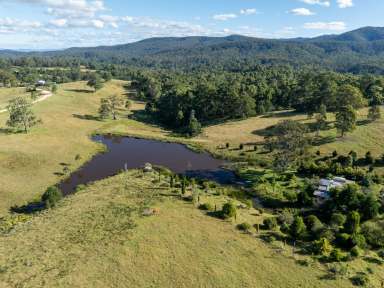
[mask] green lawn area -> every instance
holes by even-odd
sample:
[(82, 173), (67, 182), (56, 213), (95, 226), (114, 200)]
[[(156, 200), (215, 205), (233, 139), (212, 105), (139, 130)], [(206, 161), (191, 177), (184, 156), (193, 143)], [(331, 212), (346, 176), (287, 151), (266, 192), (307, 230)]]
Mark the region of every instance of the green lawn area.
[[(348, 279), (321, 280), (327, 273), (327, 267), (312, 261), (308, 266), (298, 264), (298, 260), (310, 259), (296, 253), (293, 257), (291, 250), (288, 246), (281, 249), (282, 243), (267, 244), (254, 235), (242, 233), (236, 229), (235, 225), (246, 219), (252, 224), (263, 221), (261, 216), (254, 216), (254, 209), (241, 211), (236, 221), (225, 221), (206, 215), (191, 204), (173, 197), (154, 197), (159, 191), (163, 194), (170, 192), (164, 183), (156, 184), (157, 174), (146, 174), (135, 170), (96, 183), (88, 188), (62, 201), (58, 207), (34, 217), (27, 223), (19, 225), (13, 233), (5, 237), (0, 236), (0, 287), (186, 287), (341, 287), (352, 287)], [(140, 208), (146, 205), (159, 211), (155, 216), (141, 217)], [(225, 196), (205, 196), (201, 200), (219, 204), (225, 201)], [(355, 267), (362, 268), (370, 264), (360, 263)], [(353, 274), (355, 268), (348, 269)]]

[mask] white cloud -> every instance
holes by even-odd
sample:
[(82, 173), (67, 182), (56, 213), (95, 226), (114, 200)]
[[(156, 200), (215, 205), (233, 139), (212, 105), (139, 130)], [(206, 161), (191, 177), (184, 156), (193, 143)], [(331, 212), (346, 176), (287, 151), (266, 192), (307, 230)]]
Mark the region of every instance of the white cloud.
[(91, 19), (91, 23), (92, 23), (94, 27), (99, 29), (104, 28), (105, 23), (103, 21), (96, 19), (92, 20)]
[(315, 15), (315, 13), (310, 10), (306, 8), (295, 8), (297, 9), (293, 9), (289, 12), (292, 14), (299, 16), (308, 16)]
[(43, 26), (40, 22), (36, 21), (25, 20), (9, 18), (0, 18), (0, 34), (4, 34), (15, 35), (19, 33), (28, 33), (30, 34), (39, 29)]
[(21, 3), (35, 5), (40, 6), (46, 10), (48, 14), (57, 16), (58, 17), (90, 17), (94, 16), (96, 12), (102, 11), (106, 9), (103, 0), (0, 0), (0, 2), (17, 3)]
[(218, 14), (213, 16), (213, 19), (219, 21), (226, 21), (228, 20), (237, 18), (237, 15), (235, 14)]
[(330, 7), (331, 5), (330, 1), (324, 0), (301, 0), (299, 1), (303, 2), (307, 4), (314, 5), (318, 5), (326, 7)]
[(305, 29), (318, 30), (328, 30), (341, 31), (346, 29), (346, 25), (344, 22), (340, 21), (336, 21), (332, 22), (317, 22), (305, 23), (304, 26)]
[(59, 27), (66, 27), (68, 22), (68, 20), (66, 19), (60, 18), (62, 19), (55, 19), (50, 21), (49, 23), (54, 26)]
[(209, 35), (213, 32), (209, 29), (205, 28), (200, 25), (193, 24), (188, 22), (166, 20), (149, 17), (136, 17), (126, 16), (119, 19), (127, 25), (120, 27), (124, 32), (124, 29), (128, 31), (132, 34), (137, 35), (137, 38), (160, 37), (165, 36), (188, 36)]
[(341, 8), (347, 8), (352, 7), (354, 6), (353, 1), (354, 0), (337, 0), (338, 6)]
[(245, 15), (252, 15), (257, 13), (257, 10), (253, 8), (249, 8), (251, 9), (244, 9), (240, 10), (240, 14)]

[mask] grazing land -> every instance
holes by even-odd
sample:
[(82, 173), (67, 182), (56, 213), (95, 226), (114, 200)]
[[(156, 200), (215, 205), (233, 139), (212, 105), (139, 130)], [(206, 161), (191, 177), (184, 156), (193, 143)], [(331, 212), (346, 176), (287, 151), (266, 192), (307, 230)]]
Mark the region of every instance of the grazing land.
[[(7, 117), (7, 113), (0, 114), (0, 121), (2, 129), (0, 136), (0, 160), (7, 165), (1, 165), (0, 172), (2, 176), (0, 180), (0, 210), (3, 215), (12, 205), (20, 205), (40, 196), (47, 186), (55, 184), (62, 179), (63, 163), (69, 164), (72, 172), (103, 148), (90, 140), (90, 136), (94, 133), (109, 133), (180, 142), (203, 148), (215, 154), (225, 157), (238, 157), (241, 152), (237, 149), (219, 149), (227, 143), (232, 147), (237, 148), (240, 143), (249, 144), (263, 142), (262, 131), (274, 125), (283, 120), (298, 120), (305, 123), (310, 122), (305, 115), (288, 112), (278, 112), (265, 116), (261, 116), (239, 121), (230, 122), (208, 127), (203, 131), (202, 135), (191, 139), (180, 137), (158, 126), (132, 119), (127, 119), (126, 111), (122, 111), (119, 120), (100, 121), (96, 119), (100, 98), (117, 93), (122, 95), (126, 93), (125, 87), (128, 82), (113, 80), (98, 92), (94, 93), (87, 87), (85, 82), (75, 82), (61, 85), (57, 94), (43, 102), (36, 104), (33, 109), (42, 120), (42, 124), (33, 129), (33, 133), (27, 134), (9, 134), (4, 130)], [(336, 129), (321, 132), (324, 137), (332, 137), (333, 141), (318, 147), (323, 151), (329, 153), (336, 149), (341, 152), (348, 153), (352, 148), (362, 155), (367, 151), (380, 155), (384, 145), (384, 134), (379, 132), (384, 128), (384, 119), (372, 124), (359, 126), (356, 131), (341, 139), (336, 137), (337, 133)], [(131, 113), (145, 109), (143, 103), (134, 101), (131, 109)], [(363, 109), (360, 113), (362, 120), (366, 113)], [(75, 160), (76, 155), (80, 155), (82, 160)]]
[(19, 88), (0, 88), (0, 111), (4, 109), (5, 109), (8, 104), (9, 101), (15, 97), (19, 96), (26, 97), (30, 96), (30, 93), (27, 93), (25, 88), (21, 87)]
[[(167, 182), (156, 183), (157, 174), (145, 174), (136, 170), (99, 182), (62, 201), (58, 207), (34, 217), (26, 223), (22, 224), (7, 237), (0, 237), (0, 287), (82, 287), (86, 286), (99, 287), (306, 287), (351, 287), (347, 280), (321, 280), (329, 274), (325, 267), (316, 263), (301, 265), (296, 263), (308, 258), (296, 254), (292, 256), (292, 251), (288, 247), (281, 249), (282, 243), (276, 242), (273, 247), (263, 242), (255, 235), (240, 232), (235, 229), (235, 224), (247, 219), (252, 223), (261, 223), (263, 216), (252, 216), (258, 211), (245, 209), (240, 212), (236, 221), (225, 221), (206, 215), (191, 204), (171, 195), (175, 193), (166, 186)], [(201, 202), (222, 203), (226, 201), (226, 196), (208, 194), (201, 198)], [(153, 207), (157, 212), (154, 216), (140, 217), (143, 207)], [(160, 191), (163, 196), (156, 196)]]

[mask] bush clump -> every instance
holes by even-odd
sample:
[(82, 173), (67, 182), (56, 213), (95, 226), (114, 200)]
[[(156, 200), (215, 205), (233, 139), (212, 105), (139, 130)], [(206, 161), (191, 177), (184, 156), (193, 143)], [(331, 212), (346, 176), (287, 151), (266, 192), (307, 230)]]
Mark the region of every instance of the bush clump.
[(334, 248), (336, 249), (333, 249), (330, 255), (329, 260), (335, 262), (340, 262), (345, 260), (346, 258), (346, 254), (341, 251), (342, 250), (338, 248)]
[(251, 228), (251, 225), (249, 223), (245, 222), (237, 225), (237, 229), (241, 230), (239, 231), (249, 232)]
[(214, 206), (210, 203), (204, 203), (200, 205), (199, 208), (201, 210), (209, 211), (213, 211), (214, 210)]
[(351, 256), (354, 257), (360, 257), (362, 255), (363, 251), (357, 246), (356, 246), (352, 248), (350, 252)]
[(278, 226), (277, 221), (278, 220), (274, 217), (269, 217), (271, 218), (267, 218), (263, 220), (263, 223), (262, 228), (266, 230), (276, 230)]
[(229, 202), (225, 204), (224, 204), (222, 208), (221, 215), (223, 219), (227, 219), (235, 217), (237, 213), (237, 209), (235, 204), (233, 202)]
[(53, 187), (49, 187), (43, 195), (41, 199), (44, 204), (45, 204), (46, 208), (51, 208), (55, 207), (58, 202), (63, 198), (63, 195), (59, 188), (55, 186), (51, 186)]
[(363, 273), (360, 273), (350, 279), (353, 285), (358, 286), (367, 286), (369, 282), (369, 278), (368, 278), (367, 274)]

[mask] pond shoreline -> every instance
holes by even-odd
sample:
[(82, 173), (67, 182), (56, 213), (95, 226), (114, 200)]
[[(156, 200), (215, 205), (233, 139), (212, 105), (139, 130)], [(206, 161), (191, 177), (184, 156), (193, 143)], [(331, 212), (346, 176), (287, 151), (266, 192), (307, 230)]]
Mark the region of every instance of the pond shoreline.
[[(126, 169), (138, 169), (143, 167), (145, 163), (149, 163), (166, 167), (176, 174), (183, 174), (189, 177), (204, 179), (215, 181), (221, 184), (237, 184), (239, 180), (234, 171), (228, 168), (229, 161), (215, 158), (215, 155), (195, 145), (188, 144), (183, 141), (175, 142), (165, 139), (148, 139), (144, 137), (118, 135), (110, 133), (105, 134), (95, 133), (90, 137), (93, 142), (104, 144), (105, 150), (97, 153), (75, 171), (72, 172), (70, 176), (60, 182), (58, 185), (66, 196), (75, 192), (77, 186), (84, 185), (113, 176)], [(124, 150), (120, 145), (125, 145)]]

